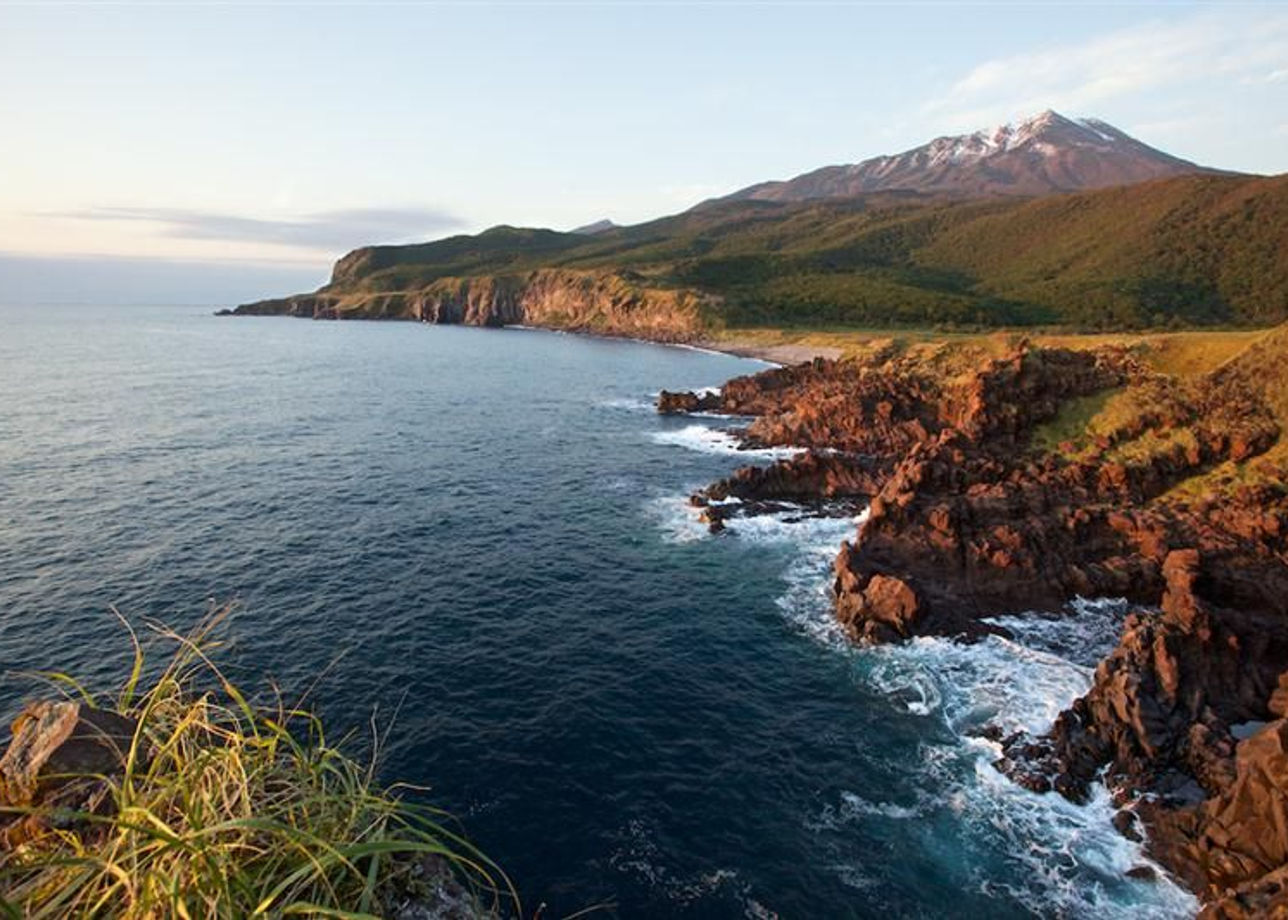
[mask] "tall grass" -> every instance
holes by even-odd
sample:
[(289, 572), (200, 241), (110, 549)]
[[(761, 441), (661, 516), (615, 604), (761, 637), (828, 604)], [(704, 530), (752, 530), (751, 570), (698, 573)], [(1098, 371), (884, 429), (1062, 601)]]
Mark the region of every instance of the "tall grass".
[[(465, 904), (461, 916), (521, 913), (516, 894), (501, 870), (448, 826), (445, 813), (404, 799), (411, 787), (379, 787), (373, 765), (363, 766), (329, 745), (317, 716), (283, 704), (278, 693), (267, 707), (249, 699), (211, 660), (213, 630), (221, 612), (186, 637), (157, 627), (177, 648), (155, 679), (144, 680), (145, 656), (133, 630), (134, 667), (116, 699), (106, 706), (138, 721), (121, 773), (96, 778), (105, 785), (110, 808), (73, 813), (11, 808), (0, 812), (0, 823), (23, 813), (45, 819), (41, 835), (9, 852), (0, 852), (0, 912), (16, 918), (228, 918), (293, 916), (356, 918), (384, 916), (406, 901), (451, 897)], [(67, 675), (47, 675), (91, 707), (101, 702)]]

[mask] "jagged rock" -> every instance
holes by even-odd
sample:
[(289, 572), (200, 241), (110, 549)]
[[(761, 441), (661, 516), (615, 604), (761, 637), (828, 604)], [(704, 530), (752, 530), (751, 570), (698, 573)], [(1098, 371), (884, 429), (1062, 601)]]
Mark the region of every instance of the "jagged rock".
[(663, 390), (659, 395), (657, 402), (657, 411), (661, 414), (678, 414), (695, 412), (715, 408), (717, 400), (711, 395), (699, 396), (692, 392), (674, 392)]
[[(1091, 783), (1106, 775), (1123, 810), (1117, 826), (1210, 902), (1205, 915), (1216, 917), (1288, 916), (1287, 874), (1277, 867), (1288, 859), (1284, 720), (1288, 717), (1288, 495), (1280, 457), (1259, 484), (1229, 483), (1196, 495), (1175, 487), (1195, 476), (1262, 457), (1281, 435), (1284, 378), (1287, 326), (1235, 361), (1204, 377), (1184, 381), (1154, 373), (1121, 348), (1081, 353), (1019, 345), (1001, 359), (947, 346), (906, 353), (884, 348), (865, 360), (819, 361), (729, 381), (713, 401), (724, 412), (757, 416), (744, 435), (749, 445), (806, 447), (807, 453), (766, 467), (746, 467), (693, 496), (713, 524), (781, 501), (807, 502), (840, 495), (871, 500), (864, 522), (835, 558), (835, 614), (856, 642), (888, 642), (926, 634), (977, 636), (989, 630), (982, 618), (1034, 610), (1058, 611), (1074, 596), (1122, 596), (1141, 605), (1126, 621), (1119, 646), (1098, 665), (1091, 688), (1043, 735), (1002, 737), (998, 767), (1027, 788), (1082, 799)], [(1097, 428), (1050, 451), (1031, 449), (1034, 427), (1055, 418), (1070, 398), (1113, 392), (1113, 407)]]
[(799, 456), (775, 462), (767, 466), (748, 466), (700, 491), (697, 496), (711, 503), (736, 498), (746, 501), (813, 501), (850, 498), (868, 498), (877, 493), (887, 473), (880, 460), (841, 454), (807, 451)]

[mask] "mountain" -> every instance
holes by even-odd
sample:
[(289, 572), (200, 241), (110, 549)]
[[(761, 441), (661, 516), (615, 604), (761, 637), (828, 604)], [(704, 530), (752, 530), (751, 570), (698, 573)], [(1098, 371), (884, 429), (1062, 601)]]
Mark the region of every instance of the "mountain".
[(611, 220), (607, 219), (603, 219), (575, 228), (569, 232), (574, 234), (589, 235), (593, 235), (617, 228), (619, 226)]
[(876, 191), (907, 190), (970, 196), (1015, 195), (1029, 196), (1128, 185), (1155, 179), (1195, 173), (1220, 173), (1152, 148), (1111, 125), (1096, 119), (1070, 119), (1049, 109), (1022, 122), (959, 136), (943, 137), (899, 154), (872, 158), (856, 164), (824, 167), (785, 181), (772, 181), (750, 186), (720, 200), (800, 201), (824, 198), (849, 198)]
[(358, 249), (338, 261), (330, 284), (315, 293), (243, 306), (238, 312), (341, 317), (384, 317), (487, 324), (528, 323), (674, 339), (693, 338), (705, 326), (785, 325), (967, 327), (1047, 324), (1086, 330), (1218, 324), (1267, 325), (1288, 320), (1288, 176), (1188, 175), (1122, 187), (1035, 198), (991, 197), (973, 200), (908, 191), (874, 192), (856, 198), (784, 202), (735, 199), (638, 225), (587, 235), (505, 227), (428, 243)]

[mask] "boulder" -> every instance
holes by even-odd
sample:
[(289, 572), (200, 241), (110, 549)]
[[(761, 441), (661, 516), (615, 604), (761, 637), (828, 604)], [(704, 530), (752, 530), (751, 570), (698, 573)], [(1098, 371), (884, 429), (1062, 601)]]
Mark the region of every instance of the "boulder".
[[(72, 811), (97, 811), (104, 803), (106, 789), (103, 779), (123, 772), (137, 726), (135, 719), (73, 701), (44, 701), (29, 704), (11, 725), (12, 736), (5, 754), (0, 759), (0, 848), (12, 847), (41, 833), (45, 820), (28, 814), (30, 808), (56, 808)], [(6, 805), (14, 816), (6, 825), (2, 824)]]

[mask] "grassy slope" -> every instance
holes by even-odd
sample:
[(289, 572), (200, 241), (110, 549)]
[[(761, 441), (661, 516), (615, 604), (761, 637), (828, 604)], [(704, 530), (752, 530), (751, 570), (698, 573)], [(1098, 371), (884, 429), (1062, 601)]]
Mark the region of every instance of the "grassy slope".
[(719, 296), (721, 305), (710, 318), (714, 327), (956, 327), (1057, 325), (1085, 330), (1190, 325), (1264, 325), (1288, 319), (1288, 181), (1288, 177), (1184, 177), (1123, 188), (1029, 200), (958, 201), (903, 193), (885, 193), (860, 199), (783, 205), (763, 202), (726, 203), (591, 237), (502, 227), (477, 235), (403, 247), (377, 247), (355, 251), (339, 263), (332, 291), (414, 290), (443, 277), (519, 273), (546, 266), (617, 272), (650, 286), (693, 288)]

